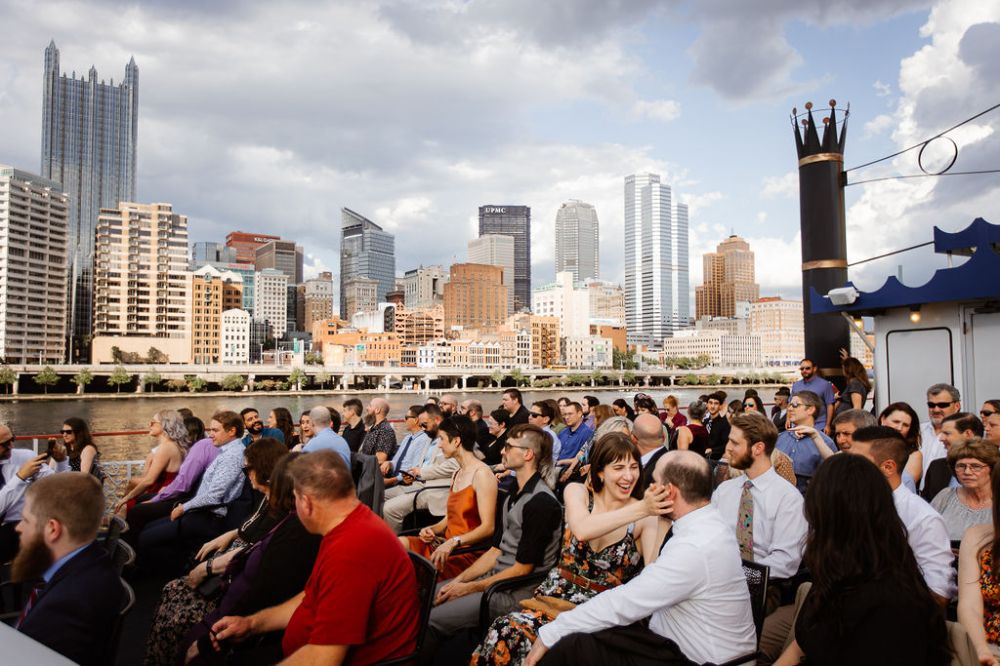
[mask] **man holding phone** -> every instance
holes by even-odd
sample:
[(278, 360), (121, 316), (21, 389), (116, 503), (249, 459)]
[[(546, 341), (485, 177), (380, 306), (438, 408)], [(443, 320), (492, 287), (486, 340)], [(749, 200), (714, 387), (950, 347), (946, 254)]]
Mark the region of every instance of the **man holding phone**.
[(14, 449), (14, 435), (8, 426), (0, 423), (0, 562), (7, 562), (15, 556), (19, 549), (19, 536), (15, 529), (22, 516), (25, 492), (34, 481), (53, 473), (53, 469), (47, 464), (49, 457), (56, 461), (55, 471), (66, 471), (70, 469), (65, 447), (57, 442), (49, 451), (38, 455), (27, 449)]

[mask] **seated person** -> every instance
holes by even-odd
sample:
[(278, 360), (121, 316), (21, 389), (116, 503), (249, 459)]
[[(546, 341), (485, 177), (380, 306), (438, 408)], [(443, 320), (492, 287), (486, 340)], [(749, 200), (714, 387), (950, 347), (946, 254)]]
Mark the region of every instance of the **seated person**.
[(413, 405), (408, 408), (404, 417), (404, 427), (407, 433), (391, 459), (380, 465), (387, 489), (403, 482), (403, 472), (419, 466), (430, 440), (427, 435), (420, 426), (419, 416), (424, 412), (424, 405)]
[[(559, 539), (562, 510), (552, 490), (545, 481), (551, 464), (551, 437), (540, 428), (527, 424), (520, 424), (512, 428), (505, 440), (502, 459), (506, 468), (514, 471), (517, 482), (516, 492), (507, 496), (500, 509), (491, 547), (470, 566), (453, 579), (439, 586), (422, 649), (426, 658), (434, 654), (440, 642), (463, 630), (477, 627), (482, 593), (493, 583), (506, 579), (529, 574), (538, 569), (547, 570), (556, 564), (559, 551)], [(490, 616), (495, 617), (515, 610), (519, 600), (531, 596), (533, 586), (526, 585), (509, 593), (499, 594), (491, 601)]]
[(992, 487), (990, 479), (991, 472), (1000, 460), (1000, 454), (994, 444), (978, 439), (974, 439), (965, 443), (949, 446), (947, 460), (961, 486), (954, 488), (946, 488), (940, 491), (931, 503), (932, 507), (942, 515), (951, 541), (958, 541), (962, 539), (966, 530), (972, 526), (992, 522)]
[(187, 428), (180, 413), (175, 410), (161, 410), (155, 414), (149, 424), (149, 435), (154, 439), (155, 443), (144, 463), (142, 475), (129, 481), (128, 490), (114, 506), (114, 512), (118, 515), (124, 517), (126, 510), (131, 508), (139, 501), (143, 501), (174, 481), (178, 473), (190, 444)]
[(240, 413), (243, 423), (245, 433), (243, 436), (243, 445), (247, 446), (263, 437), (267, 437), (275, 439), (284, 444), (284, 433), (280, 430), (276, 428), (266, 427), (260, 416), (258, 411), (254, 408), (244, 408)]
[(27, 489), (18, 530), (21, 536), (21, 548), (12, 566), (12, 579), (21, 582), (43, 581), (32, 593), (15, 626), (22, 633), (78, 664), (99, 666), (110, 662), (110, 646), (112, 629), (123, 604), (124, 592), (113, 563), (105, 550), (95, 539), (105, 508), (105, 500), (101, 485), (92, 475), (76, 472), (42, 477)]
[(304, 590), (287, 601), (246, 616), (231, 615), (220, 618), (211, 628), (213, 645), (228, 640), (242, 640), (252, 635), (284, 630), (283, 651), (290, 663), (331, 664), (349, 663), (368, 664), (405, 656), (415, 650), (420, 616), (415, 573), (403, 547), (382, 521), (357, 499), (350, 470), (333, 451), (319, 451), (293, 459), (288, 469), (294, 484), (296, 514), (308, 532), (323, 536), (317, 558)]
[[(48, 463), (48, 453), (36, 455), (29, 449), (14, 449), (14, 435), (8, 426), (0, 423), (0, 563), (5, 563), (11, 560), (18, 551), (19, 536), (16, 527), (21, 519), (25, 493), (32, 483), (53, 473), (53, 469)], [(62, 444), (57, 442), (53, 450), (52, 459), (56, 461), (55, 471), (64, 472), (70, 469), (66, 447)]]
[(959, 446), (977, 438), (982, 438), (984, 434), (984, 425), (975, 415), (965, 412), (959, 412), (943, 417), (938, 438), (946, 453), (945, 457), (938, 458), (930, 462), (924, 475), (924, 481), (920, 495), (926, 500), (930, 502), (945, 488), (958, 488), (960, 484), (948, 459), (947, 453), (953, 447)]
[(788, 420), (790, 424), (787, 430), (780, 433), (775, 446), (792, 459), (795, 474), (798, 480), (797, 487), (804, 493), (811, 477), (822, 461), (830, 457), (838, 450), (835, 443), (823, 432), (815, 427), (817, 416), (824, 407), (822, 400), (817, 394), (811, 391), (801, 391), (792, 396), (788, 404)]
[(243, 489), (245, 480), (242, 469), (245, 447), (241, 438), (243, 430), (243, 420), (240, 415), (230, 411), (221, 411), (213, 415), (208, 431), (219, 451), (218, 455), (206, 470), (194, 497), (175, 506), (168, 517), (159, 519), (149, 524), (138, 538), (139, 555), (168, 552), (173, 553), (172, 561), (176, 564), (178, 551), (182, 557), (190, 544), (192, 552), (197, 544), (217, 536), (224, 531), (224, 521), (228, 509), (227, 505), (239, 497)]
[(163, 587), (146, 644), (145, 666), (172, 666), (177, 662), (179, 642), (191, 626), (215, 608), (219, 598), (201, 586), (210, 577), (220, 577), (224, 575), (230, 562), (244, 554), (250, 546), (267, 536), (284, 514), (278, 516), (272, 509), (272, 479), (276, 465), (287, 453), (286, 447), (273, 438), (263, 438), (246, 447), (244, 469), (253, 488), (262, 494), (262, 500), (252, 516), (238, 529), (229, 531), (204, 544), (195, 556), (200, 562), (186, 575), (169, 582)]
[[(704, 456), (691, 451), (670, 451), (659, 458), (653, 480), (664, 487), (672, 508), (665, 516), (673, 521), (659, 556), (631, 581), (605, 591), (573, 609), (560, 613), (553, 621), (541, 627), (525, 664), (537, 664), (544, 654), (546, 664), (630, 664), (635, 665), (702, 662), (721, 663), (756, 651), (756, 639), (749, 594), (733, 529), (710, 504), (712, 488), (710, 465)], [(649, 617), (648, 624), (638, 622)]]
[[(214, 663), (216, 654), (208, 634), (208, 628), (225, 615), (249, 615), (284, 602), (302, 592), (314, 566), (321, 540), (319, 536), (308, 532), (296, 515), (293, 482), (288, 472), (288, 465), (301, 453), (291, 453), (280, 458), (274, 467), (269, 504), (271, 516), (278, 521), (256, 545), (247, 548), (225, 568), (225, 575), (230, 581), (216, 607), (194, 624), (180, 645), (188, 647), (185, 657), (188, 663)], [(232, 647), (237, 652), (252, 652), (254, 663), (274, 663), (282, 658), (282, 632), (273, 632), (245, 647), (238, 644)], [(243, 661), (238, 656), (234, 661)]]
[(351, 451), (346, 440), (336, 432), (339, 425), (339, 415), (332, 411), (328, 407), (320, 405), (315, 407), (310, 411), (309, 416), (314, 435), (304, 446), (302, 452), (309, 453), (321, 450), (332, 450), (340, 455), (350, 470), (351, 466)]
[(557, 467), (568, 467), (574, 463), (574, 459), (583, 447), (590, 441), (594, 434), (594, 430), (585, 423), (582, 405), (576, 402), (571, 402), (560, 409), (562, 418), (566, 426), (558, 435), (560, 442), (560, 458), (557, 462)]
[(644, 499), (640, 501), (640, 451), (627, 435), (617, 432), (603, 436), (592, 449), (589, 475), (589, 487), (578, 483), (569, 484), (564, 493), (567, 520), (559, 566), (552, 569), (545, 580), (534, 590), (533, 597), (521, 602), (522, 609), (497, 618), (472, 657), (476, 665), (520, 663), (527, 655), (540, 627), (563, 611), (589, 600), (599, 592), (629, 581), (657, 557), (659, 545), (667, 529), (667, 521), (659, 521), (659, 515), (666, 512), (666, 490), (657, 486), (645, 493)]
[(420, 530), (419, 536), (399, 537), (403, 547), (430, 559), (441, 573), (439, 580), (451, 579), (478, 559), (475, 553), (452, 555), (456, 548), (466, 545), (474, 545), (492, 537), (497, 499), (497, 481), (490, 468), (478, 459), (473, 452), (476, 445), (476, 427), (468, 417), (457, 415), (443, 421), (439, 430), (440, 447), (445, 458), (457, 460), (459, 468), (453, 477), (447, 503), (447, 514), (440, 522)]
[[(1000, 666), (1000, 573), (1000, 562), (994, 557), (994, 553), (1000, 553), (1000, 546), (994, 521), (968, 528), (962, 540), (959, 553), (958, 579), (959, 583), (957, 616), (972, 642), (980, 664), (984, 666)], [(993, 516), (1000, 515), (1000, 468), (995, 467), (991, 475), (991, 491)]]
[[(944, 617), (938, 608), (907, 539), (905, 521), (901, 520), (892, 494), (903, 491), (922, 503), (920, 499), (904, 488), (891, 489), (874, 465), (856, 455), (836, 456), (819, 467), (805, 497), (805, 514), (810, 526), (804, 559), (814, 580), (801, 605), (794, 627), (794, 639), (775, 664), (789, 666), (807, 662), (811, 665), (884, 664), (943, 666), (952, 663)], [(908, 455), (905, 443), (899, 436), (893, 463), (897, 484)], [(884, 429), (874, 427), (856, 432), (855, 444), (864, 430)]]

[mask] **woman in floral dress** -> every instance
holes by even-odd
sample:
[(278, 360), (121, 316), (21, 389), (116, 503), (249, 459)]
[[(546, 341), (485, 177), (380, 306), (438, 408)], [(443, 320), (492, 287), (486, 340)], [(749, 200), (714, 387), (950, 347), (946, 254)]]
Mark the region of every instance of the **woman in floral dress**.
[(659, 517), (666, 512), (664, 489), (654, 484), (640, 500), (638, 485), (641, 474), (640, 451), (625, 433), (614, 432), (604, 436), (593, 447), (590, 457), (591, 464), (587, 485), (576, 483), (568, 485), (564, 493), (567, 524), (560, 561), (536, 589), (532, 598), (521, 602), (523, 609), (497, 618), (472, 656), (471, 666), (513, 666), (523, 662), (537, 636), (538, 629), (561, 612), (585, 602), (605, 590), (627, 582), (641, 571), (643, 564), (654, 561), (669, 524)]

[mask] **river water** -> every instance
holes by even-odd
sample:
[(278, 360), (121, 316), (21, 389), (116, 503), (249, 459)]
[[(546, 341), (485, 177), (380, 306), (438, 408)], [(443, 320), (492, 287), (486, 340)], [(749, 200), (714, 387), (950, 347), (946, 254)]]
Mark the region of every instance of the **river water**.
[[(258, 394), (248, 393), (238, 396), (219, 394), (191, 394), (143, 396), (135, 395), (120, 399), (113, 398), (0, 401), (0, 422), (8, 424), (17, 435), (58, 433), (65, 418), (76, 416), (87, 420), (93, 432), (136, 431), (147, 429), (153, 414), (162, 409), (189, 408), (206, 423), (216, 410), (229, 409), (239, 412), (242, 408), (251, 406), (259, 410), (265, 422), (271, 409), (282, 406), (288, 408), (296, 421), (300, 413), (319, 404), (338, 407), (349, 397), (357, 397), (365, 403), (378, 394), (390, 402), (390, 419), (399, 418), (410, 404), (423, 404), (428, 394), (424, 393), (396, 393), (306, 393)], [(143, 459), (153, 444), (152, 438), (144, 436), (102, 437), (96, 441), (103, 460), (130, 460)], [(578, 401), (585, 395), (596, 395), (603, 404), (622, 396), (631, 402), (636, 389), (600, 389), (528, 390), (523, 392), (527, 407), (535, 400), (565, 396)], [(673, 394), (684, 407), (700, 395), (716, 388), (678, 388), (647, 391), (660, 404), (666, 395)], [(500, 405), (500, 390), (489, 391), (453, 392), (460, 402), (470, 398), (479, 400), (487, 413)], [(717, 387), (728, 392), (731, 399), (742, 398), (744, 387)], [(774, 388), (759, 388), (764, 402), (770, 402)], [(30, 445), (21, 441), (20, 446)]]

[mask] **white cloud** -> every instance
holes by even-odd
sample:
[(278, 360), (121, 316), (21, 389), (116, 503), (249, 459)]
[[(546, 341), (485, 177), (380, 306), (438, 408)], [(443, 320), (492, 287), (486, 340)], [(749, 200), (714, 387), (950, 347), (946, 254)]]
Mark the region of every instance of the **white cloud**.
[(761, 195), (764, 199), (785, 198), (793, 198), (797, 196), (799, 191), (799, 180), (797, 172), (788, 172), (782, 176), (772, 177), (767, 177), (763, 180)]
[(689, 217), (694, 218), (703, 210), (724, 199), (723, 193), (718, 191), (714, 191), (700, 194), (694, 193), (681, 193), (680, 200), (688, 206), (689, 212)]
[(882, 82), (878, 80), (874, 82), (873, 87), (876, 91), (876, 95), (880, 97), (886, 97), (892, 94), (892, 86)]
[(763, 224), (767, 221), (768, 217), (767, 212), (763, 211), (758, 211), (756, 218), (756, 222), (759, 224)]
[(863, 136), (867, 139), (881, 134), (893, 125), (895, 120), (892, 114), (880, 114), (865, 123)]
[(631, 112), (633, 117), (642, 118), (647, 118), (663, 122), (669, 122), (679, 117), (681, 113), (681, 107), (678, 102), (671, 100), (638, 100), (633, 105)]

